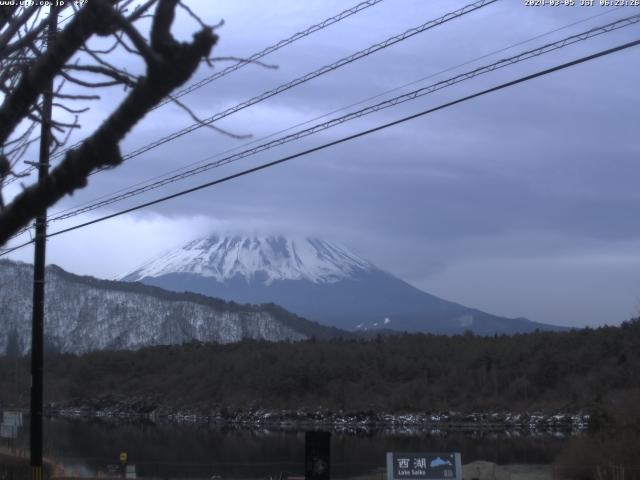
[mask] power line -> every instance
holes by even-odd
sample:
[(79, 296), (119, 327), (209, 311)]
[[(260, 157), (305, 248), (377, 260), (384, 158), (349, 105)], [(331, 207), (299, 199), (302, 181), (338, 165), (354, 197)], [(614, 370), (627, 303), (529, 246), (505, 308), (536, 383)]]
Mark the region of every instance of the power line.
[[(156, 109), (170, 102), (174, 99), (179, 98), (192, 92), (249, 64), (254, 63), (260, 59), (276, 51), (318, 31), (322, 30), (328, 27), (379, 3), (384, 0), (367, 0), (309, 27), (306, 29), (293, 35), (281, 40), (276, 43), (265, 48), (259, 52), (255, 53), (244, 59), (219, 71), (172, 94), (150, 110)], [(68, 151), (77, 147), (83, 142), (79, 142), (54, 154), (53, 159), (61, 157)]]
[[(313, 79), (340, 68), (388, 47), (462, 16), (494, 3), (499, 0), (477, 0), (477, 1), (418, 26), (407, 30), (401, 34), (393, 36), (383, 41), (336, 61), (263, 93), (198, 122), (143, 146), (122, 156), (124, 162), (144, 153), (233, 114)], [(101, 168), (89, 174), (93, 175), (109, 169), (108, 168)]]
[[(30, 173), (34, 171), (39, 167), (35, 166), (31, 166), (26, 168), (9, 179), (5, 180), (3, 187), (8, 185), (12, 183), (18, 179), (30, 174)], [(59, 20), (57, 27), (58, 28), (64, 23), (75, 15), (75, 11), (69, 15)], [(52, 154), (51, 158), (55, 157)]]
[[(193, 84), (172, 94), (172, 98), (179, 98), (239, 69), (298, 40), (351, 16), (382, 1), (383, 0), (368, 0), (326, 19), (321, 22), (276, 43), (252, 55), (245, 59)], [(171, 98), (167, 98), (153, 109), (155, 109), (171, 102)]]
[[(279, 86), (213, 115), (202, 121), (191, 125), (123, 155), (123, 160), (128, 160), (212, 123), (288, 90), (294, 87), (330, 72), (409, 38), (496, 2), (497, 0), (479, 0), (461, 8), (399, 34), (357, 52)], [(107, 170), (107, 168), (95, 170), (92, 174)]]
[[(527, 39), (493, 51), (475, 58), (453, 66), (402, 85), (386, 91), (329, 113), (315, 119), (315, 120), (348, 108), (359, 105), (368, 101), (402, 89), (447, 72), (455, 70), (459, 68), (476, 62), (483, 59), (533, 41), (582, 23), (604, 15), (607, 15), (623, 7), (619, 6), (584, 18), (575, 22), (573, 22)], [(304, 123), (310, 123), (308, 121)]]
[(30, 240), (19, 245), (8, 249), (0, 249), (0, 257), (11, 253), (22, 248), (31, 244), (35, 242), (32, 240)]
[[(63, 210), (51, 218), (51, 222), (62, 220), (147, 192), (217, 167), (261, 152), (274, 147), (296, 140), (354, 119), (425, 95), (472, 78), (557, 49), (636, 23), (640, 20), (640, 14), (629, 17), (567, 37), (558, 41), (542, 46), (476, 69), (437, 83), (379, 103), (361, 110), (328, 121), (309, 128), (210, 163), (181, 173), (107, 199), (99, 202), (95, 202), (79, 208)], [(29, 228), (28, 227), (16, 233), (14, 237), (19, 235)]]
[[(494, 3), (499, 0), (478, 0), (459, 9), (427, 22), (417, 27), (411, 28), (400, 34), (387, 39), (323, 67), (287, 83), (259, 95), (215, 115), (201, 122), (196, 123), (179, 131), (164, 137), (123, 156), (123, 161), (132, 158), (202, 127), (269, 98), (310, 80), (348, 64), (428, 30)], [(98, 173), (107, 169), (103, 168), (95, 171), (89, 175)], [(20, 233), (26, 230), (22, 229)]]
[(74, 16), (76, 13), (75, 11), (63, 18), (58, 22), (58, 27), (59, 27)]
[[(400, 119), (335, 140), (313, 148), (309, 149), (212, 181), (117, 212), (61, 230), (48, 234), (47, 237), (53, 237), (113, 218), (182, 196), (275, 166), (306, 155), (374, 133), (406, 122), (500, 90), (558, 71), (633, 47), (640, 45), (640, 39), (633, 41), (564, 63), (481, 91)], [(0, 253), (2, 256), (34, 242), (29, 241)]]
[(330, 115), (343, 111), (400, 90), (423, 81), (476, 62), (480, 60), (511, 49), (557, 32), (613, 12), (622, 7), (617, 7), (584, 18), (527, 39), (493, 51), (475, 58), (437, 72), (383, 92), (324, 114), (286, 128), (257, 139), (210, 156), (182, 167), (177, 168), (156, 176), (119, 189), (111, 193), (100, 196), (93, 200), (60, 210), (52, 214), (55, 216), (92, 204), (100, 200), (135, 187), (166, 177), (171, 174), (182, 171), (186, 171), (186, 169), (240, 149), (260, 142), (329, 116)]
[(476, 77), (571, 45), (640, 22), (640, 13), (602, 26), (591, 29), (513, 56), (430, 85), (395, 97), (347, 114), (329, 120), (291, 134), (203, 165), (103, 200), (53, 216), (49, 222), (59, 221), (109, 205), (147, 192), (221, 166), (322, 131), (343, 123), (413, 100)]

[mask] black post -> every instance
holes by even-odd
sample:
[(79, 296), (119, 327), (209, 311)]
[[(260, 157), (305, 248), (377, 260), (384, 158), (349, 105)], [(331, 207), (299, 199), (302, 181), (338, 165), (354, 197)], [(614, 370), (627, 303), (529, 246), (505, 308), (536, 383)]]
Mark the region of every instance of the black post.
[[(43, 359), (45, 280), (45, 258), (47, 213), (46, 209), (36, 218), (35, 229), (34, 268), (32, 334), (31, 363), (30, 416), (30, 460), (32, 475), (32, 480), (43, 480), (43, 428), (42, 424), (43, 402)], [(49, 163), (49, 151), (51, 143), (51, 125), (53, 86), (53, 79), (43, 92), (42, 119), (38, 171), (38, 181), (42, 180), (48, 175)], [(55, 39), (57, 28), (57, 13), (52, 5), (50, 12), (48, 28), (48, 49)]]
[(324, 431), (307, 431), (305, 434), (305, 480), (330, 480), (330, 443), (331, 433)]

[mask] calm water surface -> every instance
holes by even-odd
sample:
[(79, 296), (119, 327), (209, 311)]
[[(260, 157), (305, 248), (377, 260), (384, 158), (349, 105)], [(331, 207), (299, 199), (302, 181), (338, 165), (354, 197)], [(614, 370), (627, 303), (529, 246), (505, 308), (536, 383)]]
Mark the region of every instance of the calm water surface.
[[(208, 478), (214, 475), (241, 478), (262, 478), (281, 473), (304, 475), (304, 430), (284, 431), (275, 429), (237, 428), (194, 424), (135, 422), (118, 422), (107, 420), (72, 420), (53, 418), (45, 421), (45, 453), (84, 474), (95, 475), (97, 471), (105, 471), (108, 464), (117, 464), (120, 452), (127, 452), (130, 463), (135, 464), (139, 476)], [(483, 459), (501, 464), (518, 463), (550, 463), (570, 438), (570, 434), (499, 432), (450, 432), (434, 430), (386, 429), (332, 432), (331, 449), (331, 476), (338, 477), (367, 474), (383, 468), (387, 451), (460, 451), (464, 463)], [(28, 427), (24, 429), (19, 442), (26, 446)]]

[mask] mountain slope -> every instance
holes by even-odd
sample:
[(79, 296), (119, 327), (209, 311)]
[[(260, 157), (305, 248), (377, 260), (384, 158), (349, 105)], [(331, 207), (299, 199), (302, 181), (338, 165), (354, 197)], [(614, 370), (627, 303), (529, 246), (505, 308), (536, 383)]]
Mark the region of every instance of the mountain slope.
[(376, 270), (374, 265), (341, 246), (326, 241), (315, 239), (296, 240), (280, 236), (260, 237), (221, 237), (214, 236), (188, 242), (184, 247), (169, 252), (149, 262), (125, 276), (123, 280), (137, 280), (148, 277), (159, 277), (169, 273), (188, 273), (222, 282), (240, 277), (248, 281), (254, 280), (269, 285), (276, 281), (289, 280), (305, 280), (318, 284), (334, 283), (349, 278), (363, 271)]
[(244, 303), (274, 302), (295, 313), (324, 324), (347, 330), (392, 330), (454, 334), (469, 330), (481, 334), (529, 332), (538, 329), (557, 329), (553, 326), (532, 322), (525, 319), (509, 319), (493, 315), (430, 295), (378, 268), (374, 264), (339, 245), (314, 238), (293, 239), (281, 236), (253, 237), (212, 237), (192, 241), (181, 248), (157, 257), (124, 277), (128, 281), (137, 281), (177, 291), (190, 291)]
[[(101, 280), (71, 274), (55, 266), (49, 266), (46, 273), (45, 342), (49, 350), (76, 353), (105, 349), (135, 349), (148, 345), (177, 344), (194, 341), (227, 343), (249, 338), (273, 341), (286, 340), (301, 340), (314, 336), (320, 338), (336, 336), (340, 333), (296, 316), (275, 305), (254, 306), (237, 304), (195, 294), (176, 293), (145, 285)], [(26, 353), (30, 344), (31, 326), (31, 302), (33, 269), (31, 265), (4, 260), (0, 262), (0, 355), (10, 350), (14, 353)]]

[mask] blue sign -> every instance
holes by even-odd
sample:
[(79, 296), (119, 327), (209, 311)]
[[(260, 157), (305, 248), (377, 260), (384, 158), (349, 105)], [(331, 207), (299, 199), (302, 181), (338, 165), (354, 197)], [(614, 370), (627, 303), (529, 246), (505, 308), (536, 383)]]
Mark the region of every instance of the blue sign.
[(460, 453), (407, 453), (387, 452), (387, 480), (462, 480), (462, 474), (461, 457)]

